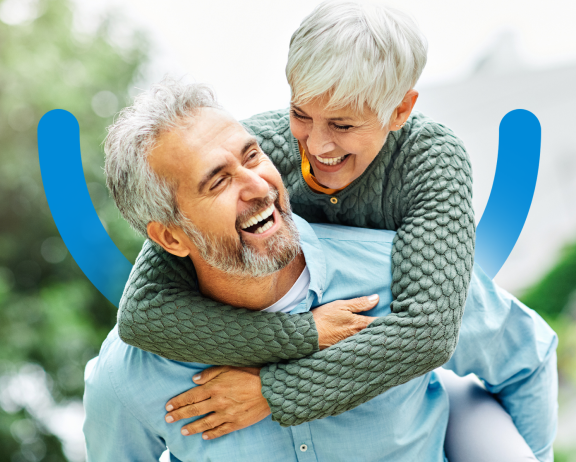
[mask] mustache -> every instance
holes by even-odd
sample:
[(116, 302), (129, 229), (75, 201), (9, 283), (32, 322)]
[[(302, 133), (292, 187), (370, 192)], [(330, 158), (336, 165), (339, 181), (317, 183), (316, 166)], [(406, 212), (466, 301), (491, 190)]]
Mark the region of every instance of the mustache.
[(248, 210), (245, 211), (238, 216), (236, 222), (236, 227), (237, 231), (241, 231), (241, 224), (248, 220), (252, 216), (258, 212), (266, 208), (272, 204), (276, 202), (276, 207), (283, 212), (283, 211), (277, 202), (279, 195), (278, 189), (274, 187), (271, 187), (269, 193), (265, 198), (259, 199), (255, 199)]

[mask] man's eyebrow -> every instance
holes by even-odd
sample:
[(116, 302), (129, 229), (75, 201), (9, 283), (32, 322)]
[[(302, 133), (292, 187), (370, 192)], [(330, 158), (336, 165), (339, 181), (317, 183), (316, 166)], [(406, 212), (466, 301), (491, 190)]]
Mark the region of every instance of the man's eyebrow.
[(244, 146), (241, 151), (241, 156), (245, 156), (243, 155), (253, 146), (258, 144), (256, 137), (250, 136), (247, 140)]
[[(212, 169), (203, 177), (198, 186), (198, 192), (201, 193), (211, 179), (221, 171), (229, 164), (224, 163), (217, 166)], [(249, 137), (240, 152), (241, 157), (245, 155), (246, 151), (248, 151), (252, 146), (257, 145), (257, 141), (255, 137)]]
[[(347, 121), (352, 121), (357, 120), (352, 117), (332, 117), (334, 118), (329, 118), (329, 120), (334, 121), (344, 121), (349, 120)], [(291, 102), (291, 107), (305, 114), (306, 115), (305, 110), (304, 112), (301, 108), (296, 105), (292, 103)]]

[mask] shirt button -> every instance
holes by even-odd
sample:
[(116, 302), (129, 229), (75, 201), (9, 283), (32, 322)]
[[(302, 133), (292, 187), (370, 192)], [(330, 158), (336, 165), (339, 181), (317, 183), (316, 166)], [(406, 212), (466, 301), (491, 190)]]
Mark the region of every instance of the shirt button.
[(308, 448), (306, 444), (302, 444), (300, 447), (300, 449), (302, 452), (306, 452)]
[(335, 197), (331, 197), (330, 201), (332, 204), (336, 204), (338, 203), (338, 199)]

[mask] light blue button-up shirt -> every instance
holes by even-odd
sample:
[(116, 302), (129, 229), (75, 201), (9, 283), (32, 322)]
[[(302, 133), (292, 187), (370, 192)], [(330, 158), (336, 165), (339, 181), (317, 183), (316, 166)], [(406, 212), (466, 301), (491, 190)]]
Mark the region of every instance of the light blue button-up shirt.
[[(191, 377), (209, 365), (173, 361), (122, 343), (115, 328), (105, 341), (99, 355), (87, 365), (85, 397), (86, 420), (84, 426), (89, 462), (156, 461), (168, 446), (172, 461), (228, 461), (243, 462), (274, 461), (323, 462), (350, 461), (445, 462), (443, 446), (448, 417), (449, 405), (447, 394), (438, 375), (432, 372), (396, 387), (346, 413), (283, 429), (269, 417), (252, 426), (210, 441), (203, 441), (200, 434), (182, 436), (179, 429), (194, 418), (170, 424), (165, 422), (165, 405), (168, 400), (194, 386)], [(557, 411), (556, 335), (538, 315), (496, 285), (476, 266), (474, 270), (457, 348), (452, 358), (444, 367), (461, 376), (474, 373), (483, 380), (488, 390), (494, 393), (512, 416), (516, 425), (539, 460), (552, 462), (552, 443), (555, 435)], [(295, 216), (311, 279), (307, 297), (291, 313), (299, 313), (332, 301), (379, 293), (379, 305), (366, 314), (385, 317), (390, 311), (391, 259), (393, 232), (308, 223)]]

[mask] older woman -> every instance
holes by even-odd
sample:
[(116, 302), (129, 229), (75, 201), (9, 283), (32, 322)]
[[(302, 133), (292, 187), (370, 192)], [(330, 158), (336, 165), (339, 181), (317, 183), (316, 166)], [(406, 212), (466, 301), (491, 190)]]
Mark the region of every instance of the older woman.
[[(347, 411), (394, 386), (431, 371), (447, 361), (455, 349), (472, 268), (475, 230), (471, 201), (472, 185), (470, 161), (461, 142), (449, 129), (412, 110), (419, 94), (413, 89), (426, 62), (426, 43), (414, 23), (405, 15), (382, 6), (348, 1), (321, 3), (292, 36), (286, 72), (292, 92), (291, 109), (264, 113), (243, 122), (278, 168), (289, 192), (293, 211), (310, 221), (398, 231), (393, 245), (393, 300), (390, 314), (371, 323), (362, 333), (371, 336), (371, 349), (349, 336), (366, 326), (351, 312), (343, 319), (343, 310), (318, 308), (311, 313), (288, 316), (283, 313), (236, 310), (203, 298), (194, 287), (181, 283), (176, 273), (183, 268), (176, 258), (150, 246), (138, 259), (130, 281), (138, 281), (138, 290), (124, 293), (119, 314), (119, 331), (123, 341), (174, 360), (241, 366), (264, 365), (261, 370), (262, 393), (268, 401), (274, 419), (284, 425), (294, 425)], [(177, 309), (181, 323), (171, 327), (177, 332), (156, 328), (153, 312), (160, 309), (165, 316)], [(321, 386), (338, 398), (324, 401), (322, 393), (312, 393), (315, 372), (328, 377)], [(260, 341), (246, 340), (244, 327), (258, 325)], [(378, 363), (381, 373), (366, 383), (363, 373)], [(337, 327), (346, 318), (356, 328)], [(234, 330), (225, 328), (232, 322), (244, 328)], [(314, 353), (315, 362), (299, 359)], [(307, 393), (306, 406), (298, 405)], [(209, 438), (223, 433), (207, 432)]]

